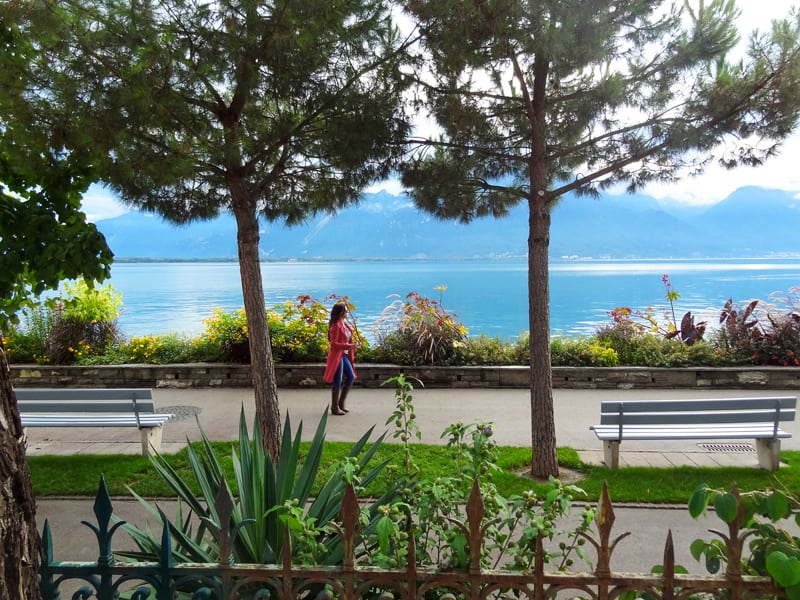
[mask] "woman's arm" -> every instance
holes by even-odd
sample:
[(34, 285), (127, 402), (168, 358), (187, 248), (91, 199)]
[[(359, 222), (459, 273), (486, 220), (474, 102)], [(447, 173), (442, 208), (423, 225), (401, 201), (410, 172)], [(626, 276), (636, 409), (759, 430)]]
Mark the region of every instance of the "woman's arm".
[(354, 344), (349, 342), (347, 332), (343, 323), (336, 323), (331, 331), (330, 340), (331, 348), (335, 350), (342, 350), (346, 351), (350, 349), (354, 348)]

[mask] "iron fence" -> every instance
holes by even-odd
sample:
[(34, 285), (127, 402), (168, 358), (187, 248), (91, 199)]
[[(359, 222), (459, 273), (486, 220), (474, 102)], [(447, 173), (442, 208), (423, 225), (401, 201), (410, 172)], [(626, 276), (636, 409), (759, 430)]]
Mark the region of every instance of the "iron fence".
[[(45, 521), (40, 582), (44, 600), (61, 600), (62, 587), (74, 588), (73, 600), (121, 598), (167, 600), (183, 597), (191, 600), (282, 599), (304, 598), (318, 600), (369, 598), (377, 600), (470, 600), (504, 598), (542, 599), (549, 598), (584, 598), (606, 600), (628, 597), (665, 599), (696, 598), (785, 598), (770, 578), (742, 575), (740, 562), (747, 531), (740, 531), (739, 522), (730, 523), (724, 539), (730, 559), (724, 574), (704, 576), (677, 573), (671, 531), (666, 535), (662, 574), (613, 572), (610, 567), (613, 551), (629, 532), (614, 536), (615, 514), (607, 489), (603, 490), (595, 516), (596, 534), (581, 533), (596, 552), (596, 566), (592, 572), (546, 571), (544, 547), (540, 536), (534, 568), (529, 572), (485, 569), (481, 564), (481, 550), (487, 521), (477, 482), (466, 507), (466, 518), (458, 523), (469, 540), (469, 565), (464, 569), (442, 570), (418, 567), (413, 536), (409, 536), (408, 560), (405, 568), (387, 569), (358, 565), (357, 555), (359, 503), (352, 486), (344, 496), (338, 528), (344, 547), (344, 560), (337, 566), (311, 566), (292, 564), (288, 529), (284, 536), (283, 564), (266, 565), (223, 562), (213, 564), (175, 563), (170, 556), (171, 538), (169, 527), (164, 524), (158, 562), (126, 562), (116, 559), (111, 542), (122, 523), (114, 519), (112, 501), (102, 480), (93, 506), (98, 523), (82, 522), (94, 531), (98, 544), (98, 559), (94, 562), (62, 562), (53, 560), (53, 542), (49, 524)], [(230, 522), (234, 503), (225, 485), (215, 503), (223, 522)], [(219, 531), (221, 556), (231, 556), (231, 531)]]

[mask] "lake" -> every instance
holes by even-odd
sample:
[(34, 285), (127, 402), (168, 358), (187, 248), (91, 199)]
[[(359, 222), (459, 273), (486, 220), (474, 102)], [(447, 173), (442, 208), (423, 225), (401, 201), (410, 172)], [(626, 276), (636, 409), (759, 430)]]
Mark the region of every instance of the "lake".
[[(527, 328), (527, 259), (516, 259), (440, 261), (432, 260), (416, 261), (268, 262), (261, 264), (267, 306), (271, 306), (307, 293), (321, 301), (332, 294), (348, 296), (355, 305), (354, 315), (367, 336), (384, 309), (394, 300), (413, 291), (437, 300), (467, 326), (471, 335), (482, 334), (512, 339)], [(608, 311), (620, 305), (642, 310), (651, 305), (660, 315), (667, 304), (662, 276), (668, 274), (674, 289), (681, 294), (675, 304), (679, 319), (687, 309), (714, 323), (728, 297), (739, 303), (755, 298), (767, 300), (772, 292), (786, 292), (800, 284), (800, 258), (770, 259), (696, 260), (564, 260), (551, 262), (551, 332), (571, 336), (592, 334), (600, 324), (609, 322)], [(111, 285), (123, 295), (124, 308), (118, 324), (126, 336), (167, 333), (198, 334), (203, 328), (202, 322), (216, 306), (229, 311), (243, 306), (238, 263), (117, 263), (112, 266)], [(447, 286), (443, 292), (434, 288)]]

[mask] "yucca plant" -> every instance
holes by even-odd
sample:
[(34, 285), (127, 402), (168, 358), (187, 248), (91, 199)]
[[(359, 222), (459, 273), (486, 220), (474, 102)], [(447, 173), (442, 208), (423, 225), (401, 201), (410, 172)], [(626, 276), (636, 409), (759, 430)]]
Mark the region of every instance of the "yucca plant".
[[(388, 460), (371, 468), (369, 464), (383, 441), (384, 435), (368, 446), (374, 427), (369, 429), (353, 446), (348, 457), (325, 473), (327, 478), (312, 499), (312, 492), (321, 473), (320, 467), (325, 437), (326, 415), (321, 419), (305, 459), (301, 461), (300, 449), (302, 422), (293, 440), (288, 414), (284, 426), (280, 458), (276, 464), (264, 451), (257, 426), (250, 440), (243, 409), (240, 419), (238, 447), (233, 452), (235, 486), (226, 482), (220, 459), (200, 426), (202, 441), (199, 451), (189, 444), (188, 455), (192, 476), (200, 490), (199, 497), (192, 492), (191, 487), (162, 455), (151, 456), (151, 462), (158, 473), (174, 491), (179, 503), (175, 519), (169, 520), (159, 506), (131, 491), (157, 523), (168, 522), (173, 541), (172, 558), (179, 562), (218, 562), (221, 558), (217, 534), (224, 525), (236, 532), (232, 546), (232, 557), (235, 562), (246, 563), (277, 564), (282, 560), (284, 530), (288, 524), (292, 538), (293, 560), (323, 564), (339, 564), (344, 556), (341, 539), (331, 526), (340, 511), (342, 498), (348, 481), (358, 488), (367, 486), (383, 470)], [(161, 550), (161, 532), (126, 524), (122, 527), (130, 534), (139, 549), (118, 554), (139, 560), (157, 560)], [(222, 524), (215, 508), (217, 493), (223, 485), (236, 491), (231, 523)], [(362, 522), (368, 533), (379, 520), (378, 507), (392, 503), (396, 494), (393, 489), (362, 509)], [(309, 553), (309, 539), (313, 539), (314, 552)]]

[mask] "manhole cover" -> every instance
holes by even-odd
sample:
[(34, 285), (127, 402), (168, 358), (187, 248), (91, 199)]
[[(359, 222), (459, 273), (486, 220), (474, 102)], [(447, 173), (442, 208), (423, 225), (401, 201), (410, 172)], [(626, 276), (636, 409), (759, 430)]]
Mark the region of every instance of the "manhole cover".
[(755, 448), (751, 445), (746, 443), (701, 443), (697, 445), (708, 452), (731, 453), (741, 453), (754, 452)]
[(178, 421), (185, 420), (191, 418), (193, 418), (201, 412), (201, 408), (194, 406), (183, 405), (181, 406), (167, 406), (161, 407), (156, 410), (157, 413), (168, 414), (174, 414), (173, 420)]

